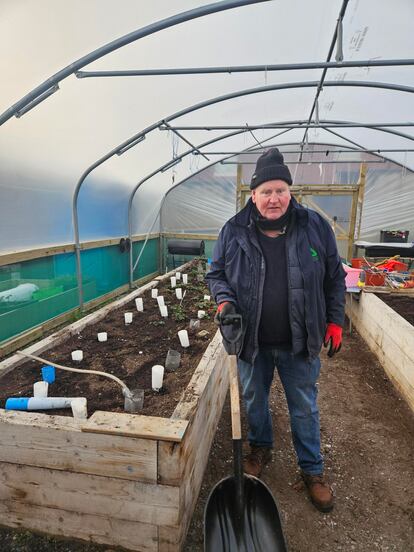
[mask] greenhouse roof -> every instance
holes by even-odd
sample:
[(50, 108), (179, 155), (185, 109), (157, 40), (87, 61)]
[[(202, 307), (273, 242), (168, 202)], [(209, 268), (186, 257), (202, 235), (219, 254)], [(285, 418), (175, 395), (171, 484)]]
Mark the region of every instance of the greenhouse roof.
[[(193, 0), (155, 0), (148, 2), (101, 0), (44, 0), (40, 2), (3, 2), (0, 39), (3, 55), (0, 62), (3, 79), (0, 95), (0, 155), (1, 233), (20, 232), (23, 219), (29, 234), (48, 209), (54, 225), (63, 225), (63, 235), (73, 241), (72, 221), (60, 215), (71, 211), (73, 199), (80, 190), (80, 201), (98, 201), (103, 193), (112, 194), (113, 201), (125, 205), (139, 197), (138, 215), (149, 225), (155, 209), (168, 189), (198, 170), (247, 150), (291, 143), (291, 163), (309, 160), (305, 155), (309, 143), (335, 147), (339, 157), (352, 162), (350, 151), (363, 151), (381, 156), (414, 171), (414, 111), (413, 40), (414, 3), (409, 0), (382, 2), (375, 0), (254, 1), (232, 0), (209, 4)], [(12, 198), (19, 197), (19, 210), (10, 209)], [(3, 242), (0, 251), (9, 247)]]

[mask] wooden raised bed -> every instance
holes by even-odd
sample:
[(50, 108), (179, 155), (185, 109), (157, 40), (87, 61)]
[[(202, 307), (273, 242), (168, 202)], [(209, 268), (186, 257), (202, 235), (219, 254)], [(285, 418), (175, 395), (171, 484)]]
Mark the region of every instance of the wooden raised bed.
[[(0, 524), (28, 529), (148, 552), (168, 552), (179, 551), (185, 538), (198, 495), (212, 440), (220, 417), (228, 386), (227, 372), (224, 368), (226, 357), (218, 332), (209, 344), (172, 416), (167, 418), (97, 411), (86, 421), (78, 421), (69, 417), (23, 412), (0, 410)], [(13, 362), (9, 359), (0, 364), (0, 374), (12, 370)], [(152, 282), (120, 301), (126, 302), (157, 282)], [(47, 344), (37, 346), (37, 352), (57, 343), (52, 337)], [(99, 317), (111, 306), (107, 306), (89, 317)], [(86, 323), (83, 319), (71, 326), (78, 326)], [(36, 345), (29, 348), (36, 355)]]
[(355, 327), (379, 360), (388, 376), (394, 385), (407, 402), (414, 413), (414, 327), (406, 320), (374, 294), (361, 292), (358, 301), (351, 301), (347, 295), (347, 313)]

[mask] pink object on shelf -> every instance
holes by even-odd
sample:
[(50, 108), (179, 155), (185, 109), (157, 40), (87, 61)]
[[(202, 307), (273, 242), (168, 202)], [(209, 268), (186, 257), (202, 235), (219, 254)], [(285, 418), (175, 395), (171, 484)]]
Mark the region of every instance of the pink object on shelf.
[(347, 274), (345, 280), (346, 288), (353, 288), (357, 287), (358, 282), (361, 269), (359, 268), (352, 268), (344, 264), (343, 263), (343, 267)]

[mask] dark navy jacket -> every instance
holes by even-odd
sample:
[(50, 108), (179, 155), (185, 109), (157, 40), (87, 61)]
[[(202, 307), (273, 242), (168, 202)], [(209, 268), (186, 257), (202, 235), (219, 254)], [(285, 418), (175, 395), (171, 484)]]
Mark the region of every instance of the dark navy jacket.
[[(289, 302), (289, 319), (292, 335), (292, 354), (306, 353), (311, 359), (317, 357), (320, 351), (328, 322), (343, 326), (344, 318), (345, 292), (345, 273), (337, 250), (335, 238), (331, 228), (327, 221), (314, 211), (301, 206), (292, 198), (292, 218), (286, 238), (287, 271)], [(258, 331), (262, 307), (265, 272), (265, 261), (258, 242), (255, 225), (251, 217), (253, 205), (251, 198), (245, 207), (225, 224), (220, 233), (214, 251), (210, 271), (206, 277), (212, 294), (218, 304), (227, 301), (235, 303), (243, 317), (245, 333), (243, 347), (239, 357), (252, 364), (258, 352)]]

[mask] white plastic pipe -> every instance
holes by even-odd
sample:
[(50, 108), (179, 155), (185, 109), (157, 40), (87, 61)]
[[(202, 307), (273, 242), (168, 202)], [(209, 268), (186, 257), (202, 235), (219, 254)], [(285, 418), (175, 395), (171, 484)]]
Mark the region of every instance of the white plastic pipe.
[(48, 382), (46, 381), (39, 381), (34, 383), (33, 388), (33, 397), (38, 398), (43, 397), (43, 398), (48, 396)]
[(126, 325), (132, 323), (133, 317), (133, 313), (131, 312), (126, 312), (125, 314), (124, 312), (124, 317), (125, 323)]
[(179, 332), (178, 330), (178, 335), (180, 342), (181, 346), (185, 348), (189, 347), (190, 343), (189, 344), (189, 339), (187, 330), (180, 330)]
[(42, 410), (66, 408), (70, 408), (73, 398), (67, 397), (35, 397), (31, 398), (25, 397), (21, 397), (17, 398), (9, 398), (6, 402), (6, 410)]
[(72, 413), (74, 418), (77, 419), (87, 419), (87, 399), (83, 397), (78, 397), (80, 398), (73, 398), (71, 402)]
[(17, 355), (18, 354), (24, 357), (29, 358), (50, 366), (54, 366), (56, 368), (72, 372), (92, 374), (103, 376), (113, 380), (119, 384), (122, 388), (124, 396), (127, 396), (132, 394), (131, 392), (124, 382), (117, 377), (112, 374), (94, 370), (88, 370), (76, 368), (69, 367), (57, 364), (40, 357), (33, 355), (28, 354), (21, 351), (17, 351)]
[(71, 352), (71, 357), (73, 361), (75, 361), (79, 362), (83, 360), (83, 351), (81, 350), (76, 350)]
[(162, 388), (164, 372), (164, 367), (161, 365), (154, 365), (152, 368), (152, 388), (154, 391), (158, 391)]

